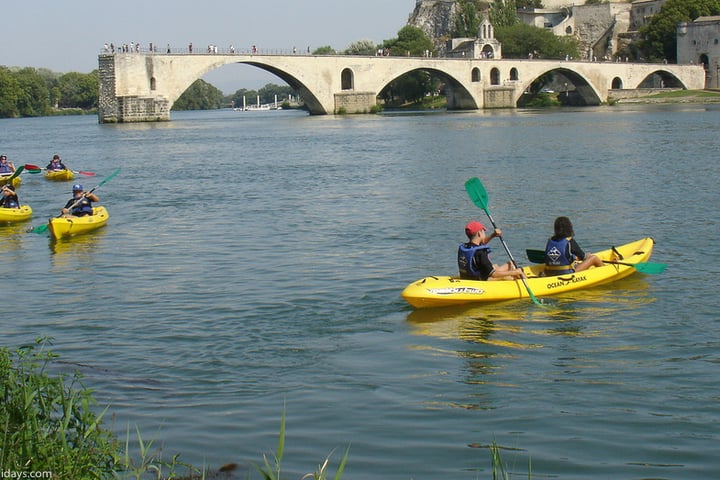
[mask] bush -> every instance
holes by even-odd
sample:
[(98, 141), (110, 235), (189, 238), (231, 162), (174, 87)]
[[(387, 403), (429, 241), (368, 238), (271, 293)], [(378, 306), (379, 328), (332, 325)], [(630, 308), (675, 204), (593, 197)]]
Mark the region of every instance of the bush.
[(7, 348), (0, 348), (0, 464), (0, 471), (27, 472), (52, 472), (53, 478), (64, 479), (86, 479), (105, 478), (113, 469), (113, 460), (116, 447), (112, 434), (99, 428), (104, 411), (97, 416), (91, 409), (94, 402), (90, 391), (82, 385), (79, 374), (68, 375), (60, 373), (52, 377), (47, 371), (50, 361), (57, 357), (45, 349), (50, 340), (38, 339), (34, 345), (19, 347), (13, 353)]

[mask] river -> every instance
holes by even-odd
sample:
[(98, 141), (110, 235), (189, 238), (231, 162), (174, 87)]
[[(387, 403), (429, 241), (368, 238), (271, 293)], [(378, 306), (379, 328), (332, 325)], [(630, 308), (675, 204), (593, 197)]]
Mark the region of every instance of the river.
[[(311, 116), (295, 111), (245, 112), (173, 112), (169, 123), (99, 125), (94, 116), (0, 120), (0, 149), (16, 164), (44, 165), (57, 152), (71, 169), (96, 172), (96, 177), (76, 177), (89, 190), (120, 166), (122, 172), (95, 191), (112, 216), (103, 231), (60, 244), (26, 230), (56, 214), (70, 196), (70, 185), (24, 173), (19, 197), (34, 208), (33, 220), (20, 226), (0, 226), (0, 264), (5, 277), (6, 314), (0, 319), (2, 345), (14, 347), (47, 335), (67, 370), (80, 369), (102, 408), (109, 406), (106, 424), (122, 438), (136, 427), (170, 459), (175, 452), (194, 466), (257, 462), (276, 449), (282, 412), (286, 410), (285, 473), (291, 479), (312, 471), (331, 453), (330, 472), (350, 445), (344, 479), (491, 479), (490, 443), (497, 442), (506, 467), (518, 477), (591, 480), (651, 478), (701, 480), (717, 477), (720, 466), (716, 453), (720, 420), (718, 297), (718, 165), (720, 109), (717, 105), (619, 105), (577, 109), (509, 110), (456, 113)], [(517, 301), (458, 309), (413, 310), (400, 297), (401, 289), (419, 277), (456, 273), (456, 250), (468, 219), (487, 220), (464, 193), (464, 180), (477, 175), (489, 192), (489, 207), (516, 259), (524, 260), (524, 248), (542, 248), (557, 215), (570, 216), (580, 244), (590, 252), (650, 235), (657, 241), (651, 260), (669, 264), (661, 275), (636, 275), (610, 285), (554, 299), (548, 307)], [(498, 245), (493, 258), (504, 260)]]

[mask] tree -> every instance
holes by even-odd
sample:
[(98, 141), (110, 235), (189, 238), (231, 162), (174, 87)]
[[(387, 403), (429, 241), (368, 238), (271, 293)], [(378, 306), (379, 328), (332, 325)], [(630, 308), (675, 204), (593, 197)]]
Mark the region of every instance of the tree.
[(479, 6), (479, 2), (476, 0), (461, 0), (457, 2), (458, 6), (458, 12), (455, 21), (455, 26), (452, 32), (452, 36), (457, 38), (472, 37), (476, 37), (480, 23)]
[(12, 118), (20, 116), (20, 114), (17, 106), (19, 97), (23, 94), (22, 90), (18, 81), (7, 67), (0, 66), (0, 118)]
[(75, 72), (71, 72), (60, 76), (57, 80), (57, 92), (53, 89), (53, 96), (58, 95), (56, 99), (58, 108), (75, 108), (88, 109), (97, 108), (98, 104), (99, 80), (98, 71), (96, 70), (88, 74), (84, 74)]
[(379, 47), (373, 42), (369, 40), (362, 40), (351, 43), (348, 47), (343, 53), (346, 55), (375, 55)]
[(639, 48), (647, 57), (651, 61), (667, 60), (671, 62), (677, 62), (677, 24), (681, 22), (689, 22), (701, 16), (711, 16), (720, 14), (720, 0), (668, 0), (662, 7), (659, 13), (653, 16), (648, 24), (640, 29), (642, 39), (639, 43)]
[(398, 36), (396, 39), (386, 40), (383, 46), (389, 50), (391, 56), (403, 56), (407, 55), (414, 56), (423, 56), (426, 51), (434, 52), (432, 40), (428, 37), (422, 29), (411, 25), (407, 25), (398, 31)]
[(313, 53), (313, 55), (335, 55), (338, 53), (331, 46), (327, 45), (328, 46), (322, 46), (316, 49)]
[(223, 107), (224, 97), (219, 89), (199, 78), (179, 97), (173, 105), (172, 110), (199, 110), (218, 109)]
[(489, 13), (489, 19), (495, 28), (506, 27), (512, 26), (520, 23), (517, 14), (517, 8), (515, 0), (495, 0), (491, 5)]
[(19, 115), (24, 116), (31, 117), (48, 115), (51, 110), (49, 102), (49, 91), (48, 86), (44, 79), (40, 76), (34, 68), (30, 67), (25, 67), (16, 72), (15, 76), (20, 86), (21, 92), (17, 99), (16, 103)]
[(579, 41), (573, 37), (558, 37), (548, 30), (521, 23), (512, 26), (500, 27), (495, 30), (496, 38), (503, 44), (503, 57), (510, 58), (526, 58), (532, 52), (542, 58), (563, 58), (567, 56), (575, 58), (579, 57)]

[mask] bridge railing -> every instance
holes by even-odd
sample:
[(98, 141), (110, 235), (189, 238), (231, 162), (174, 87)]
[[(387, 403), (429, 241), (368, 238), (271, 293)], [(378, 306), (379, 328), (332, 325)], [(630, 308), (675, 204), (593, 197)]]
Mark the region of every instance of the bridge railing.
[[(304, 56), (340, 56), (345, 54), (338, 52), (334, 54), (313, 54), (308, 46), (305, 50), (294, 48), (277, 48), (261, 49), (254, 46), (247, 48), (237, 48), (233, 46), (221, 47), (210, 45), (205, 48), (173, 47), (169, 45), (162, 48), (153, 44), (142, 46), (138, 44), (125, 44), (118, 46), (107, 44), (100, 50), (99, 54), (118, 54), (161, 55), (165, 54), (180, 55), (259, 55), (270, 56), (274, 55), (283, 56), (293, 55)], [(402, 58), (421, 58), (464, 61), (465, 60), (484, 60), (493, 61), (502, 60), (520, 62), (558, 61), (590, 63), (625, 63), (648, 64), (667, 64), (667, 62), (631, 61), (628, 57), (608, 59), (566, 59), (540, 58), (536, 57), (528, 58), (523, 57), (517, 58), (504, 57), (499, 59), (489, 58), (475, 58), (454, 54), (449, 54), (444, 56), (411, 55), (403, 56)], [(380, 55), (376, 57), (387, 58), (401, 58), (396, 56)]]

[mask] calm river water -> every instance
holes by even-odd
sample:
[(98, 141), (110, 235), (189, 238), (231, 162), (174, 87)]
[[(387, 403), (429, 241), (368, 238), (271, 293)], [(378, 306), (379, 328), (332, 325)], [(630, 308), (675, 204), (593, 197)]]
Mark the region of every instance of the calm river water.
[[(718, 204), (720, 106), (621, 106), (562, 110), (310, 117), (301, 112), (174, 112), (170, 123), (99, 125), (95, 116), (0, 120), (0, 150), (17, 164), (45, 164), (58, 152), (72, 169), (97, 172), (81, 180), (89, 190), (119, 166), (123, 171), (96, 191), (112, 216), (107, 227), (96, 234), (55, 246), (47, 237), (24, 232), (55, 214), (70, 195), (70, 185), (23, 173), (20, 197), (34, 208), (34, 220), (20, 227), (0, 226), (0, 263), (5, 280), (6, 306), (0, 324), (3, 345), (14, 347), (48, 335), (67, 370), (79, 368), (102, 406), (110, 405), (107, 424), (123, 438), (128, 427), (161, 446), (166, 460), (176, 453), (195, 466), (256, 462), (275, 451), (283, 407), (287, 430), (283, 467), (289, 479), (313, 471), (331, 451), (331, 473), (349, 444), (350, 453), (343, 479), (491, 479), (490, 443), (497, 441), (508, 469), (518, 477), (583, 480), (644, 479), (706, 480), (720, 475), (720, 389), (717, 376), (720, 363)], [(657, 241), (652, 260), (669, 264), (662, 275), (637, 275), (605, 287), (556, 299), (546, 308), (522, 300), (463, 309), (413, 310), (398, 296), (405, 285), (426, 275), (456, 273), (456, 249), (468, 219), (487, 220), (463, 191), (465, 179), (479, 176), (489, 192), (491, 212), (516, 258), (524, 261), (524, 248), (542, 248), (557, 214), (572, 217), (580, 244), (592, 251), (650, 235)], [(498, 244), (494, 259), (504, 260)]]

